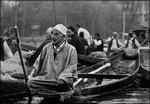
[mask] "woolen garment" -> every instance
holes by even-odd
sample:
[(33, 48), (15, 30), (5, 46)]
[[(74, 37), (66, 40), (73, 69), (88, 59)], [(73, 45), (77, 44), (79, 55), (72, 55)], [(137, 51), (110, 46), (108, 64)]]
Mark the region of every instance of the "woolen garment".
[(94, 51), (103, 51), (104, 45), (104, 43), (102, 39), (97, 40), (96, 38), (94, 41), (94, 43), (96, 46), (96, 50)]
[(4, 60), (4, 53), (3, 44), (4, 42), (3, 38), (0, 37), (0, 61)]
[(40, 54), (33, 66), (35, 67), (35, 71), (34, 76), (38, 76), (42, 77), (40, 79), (44, 81), (45, 80), (54, 81), (52, 82), (57, 82), (57, 78), (62, 79), (68, 84), (73, 84), (73, 79), (76, 79), (77, 77), (77, 53), (75, 48), (71, 45), (66, 42), (62, 48), (61, 48), (59, 52), (55, 53), (57, 54), (55, 58), (54, 57), (54, 45), (53, 47), (52, 43), (48, 43), (43, 49)]
[(110, 37), (105, 41), (110, 43), (108, 45), (108, 50), (115, 50), (124, 45), (119, 41), (121, 40), (117, 39), (113, 38), (115, 37)]
[(52, 41), (53, 40), (45, 40), (38, 48), (34, 54), (32, 55), (30, 55), (32, 56), (26, 59), (30, 62), (30, 63), (32, 66), (39, 55), (44, 46)]
[(83, 55), (87, 55), (87, 49), (89, 48), (88, 41), (84, 38), (80, 37), (82, 40), (84, 44), (84, 51)]
[(75, 36), (72, 36), (70, 40), (68, 40), (68, 43), (72, 45), (76, 48), (77, 52), (77, 54), (81, 54), (85, 55), (84, 44), (84, 43), (81, 37), (77, 35), (73, 35)]
[(3, 61), (12, 57), (13, 57), (13, 55), (10, 48), (9, 47), (6, 41), (3, 40), (3, 38), (0, 38), (0, 50), (1, 48), (0, 53), (0, 60)]

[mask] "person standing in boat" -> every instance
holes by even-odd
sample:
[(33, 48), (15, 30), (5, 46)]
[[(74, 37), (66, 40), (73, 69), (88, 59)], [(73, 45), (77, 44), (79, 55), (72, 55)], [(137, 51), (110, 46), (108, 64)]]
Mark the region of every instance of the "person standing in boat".
[(52, 35), (52, 42), (47, 44), (42, 50), (39, 56), (33, 66), (34, 66), (34, 68), (31, 73), (28, 77), (29, 78), (28, 83), (29, 88), (32, 90), (38, 90), (43, 89), (48, 90), (63, 91), (67, 91), (72, 87), (73, 83), (77, 77), (77, 53), (75, 47), (70, 44), (66, 42), (67, 29), (64, 25), (60, 24), (57, 24), (54, 28), (53, 26)]
[(133, 59), (132, 58), (134, 59), (137, 58), (138, 54), (138, 48), (140, 47), (140, 43), (138, 42), (136, 38), (134, 38), (132, 33), (129, 33), (128, 35), (128, 39), (124, 41), (124, 47), (125, 53), (124, 57), (127, 58)]
[(103, 51), (104, 45), (103, 40), (101, 38), (99, 33), (96, 33), (95, 36), (95, 38), (93, 42), (94, 43), (95, 51)]
[(118, 33), (117, 32), (113, 32), (113, 36), (108, 38), (106, 41), (107, 44), (108, 42), (108, 50), (106, 51), (111, 52), (112, 52), (116, 50), (118, 50), (123, 47), (123, 45), (119, 39), (118, 38)]
[(50, 27), (45, 31), (44, 38), (45, 36), (45, 41), (40, 45), (36, 51), (37, 52), (32, 53), (29, 55), (25, 57), (27, 61), (28, 65), (33, 65), (35, 61), (39, 55), (44, 46), (49, 43), (52, 42), (51, 33), (52, 35), (52, 27)]

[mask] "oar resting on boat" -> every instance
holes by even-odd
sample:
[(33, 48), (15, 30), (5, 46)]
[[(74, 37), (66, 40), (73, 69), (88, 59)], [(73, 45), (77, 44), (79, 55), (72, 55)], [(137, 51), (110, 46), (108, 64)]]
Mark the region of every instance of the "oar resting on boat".
[[(94, 73), (98, 72), (103, 69), (110, 66), (111, 64), (110, 63), (106, 63), (106, 64), (97, 69), (93, 71), (89, 72), (89, 74), (96, 74)], [(73, 85), (74, 87), (78, 85), (83, 79), (84, 78), (79, 78)], [(83, 81), (86, 82), (88, 80), (86, 79)]]

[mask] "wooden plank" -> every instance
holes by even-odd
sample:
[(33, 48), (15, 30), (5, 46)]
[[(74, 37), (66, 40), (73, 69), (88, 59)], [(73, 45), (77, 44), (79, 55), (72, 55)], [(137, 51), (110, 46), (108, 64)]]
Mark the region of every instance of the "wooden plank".
[(87, 74), (81, 73), (83, 74), (78, 74), (78, 77), (81, 78), (91, 78), (104, 79), (104, 78), (109, 79), (118, 79), (126, 77), (128, 77), (128, 75), (116, 74), (116, 75), (102, 74)]

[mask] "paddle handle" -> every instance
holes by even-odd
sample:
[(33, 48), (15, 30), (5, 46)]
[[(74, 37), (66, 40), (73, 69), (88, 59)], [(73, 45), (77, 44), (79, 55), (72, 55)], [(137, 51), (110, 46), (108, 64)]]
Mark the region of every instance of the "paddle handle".
[(20, 42), (19, 37), (18, 27), (16, 26), (14, 27), (16, 38), (18, 49), (20, 59), (22, 66), (24, 74), (24, 76), (26, 84), (27, 84), (28, 79), (27, 76), (25, 66), (22, 55), (21, 50)]

